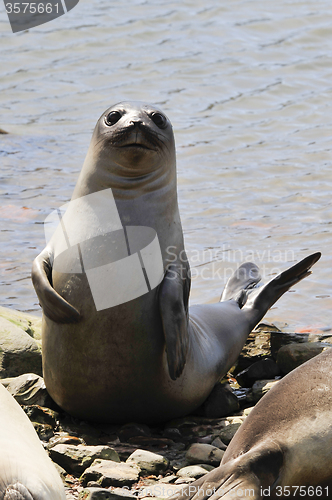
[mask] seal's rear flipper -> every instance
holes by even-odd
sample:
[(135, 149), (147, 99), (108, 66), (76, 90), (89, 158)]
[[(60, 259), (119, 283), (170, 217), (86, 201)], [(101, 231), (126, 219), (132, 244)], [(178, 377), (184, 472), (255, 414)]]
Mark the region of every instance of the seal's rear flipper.
[(161, 315), (163, 330), (166, 342), (167, 358), (169, 373), (172, 380), (176, 380), (181, 374), (185, 366), (189, 340), (188, 329), (188, 305), (190, 286), (189, 267), (185, 266), (170, 265), (160, 286), (159, 293), (159, 307)]
[(36, 258), (33, 263), (32, 270), (32, 281), (41, 306), (45, 315), (50, 319), (58, 323), (74, 323), (79, 321), (81, 317), (79, 312), (57, 293), (51, 285), (52, 280), (51, 278), (52, 268), (49, 251), (45, 248)]
[(232, 275), (227, 282), (223, 292), (221, 296), (220, 301), (224, 301), (232, 299), (236, 300), (241, 308), (247, 299), (247, 294), (245, 291), (250, 289), (254, 287), (261, 279), (258, 267), (254, 263), (248, 262), (241, 265)]
[(253, 329), (262, 318), (270, 307), (292, 286), (300, 281), (307, 276), (311, 274), (310, 268), (318, 261), (321, 256), (320, 251), (307, 257), (287, 270), (282, 272), (263, 286), (254, 290), (248, 295), (248, 299), (243, 308), (243, 310), (246, 314), (252, 329)]

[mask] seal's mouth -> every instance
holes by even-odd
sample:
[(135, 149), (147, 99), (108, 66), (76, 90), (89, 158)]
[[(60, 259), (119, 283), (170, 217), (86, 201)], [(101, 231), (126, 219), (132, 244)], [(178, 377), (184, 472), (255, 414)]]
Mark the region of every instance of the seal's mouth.
[(133, 124), (115, 132), (112, 136), (110, 141), (113, 146), (123, 149), (142, 151), (154, 151), (158, 150), (161, 146), (162, 141), (160, 139), (158, 134), (145, 125), (141, 124), (137, 127)]
[(146, 145), (139, 143), (129, 143), (131, 144), (126, 144), (118, 146), (121, 147), (123, 149), (137, 149), (150, 150), (155, 150), (154, 148), (146, 146)]

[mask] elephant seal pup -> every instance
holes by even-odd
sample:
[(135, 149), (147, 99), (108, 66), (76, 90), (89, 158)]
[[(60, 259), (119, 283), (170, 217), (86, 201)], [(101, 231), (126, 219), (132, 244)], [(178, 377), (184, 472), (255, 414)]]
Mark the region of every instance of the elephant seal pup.
[(65, 491), (61, 480), (53, 464), (44, 449), (29, 419), (9, 392), (0, 383), (0, 498), (6, 500), (65, 500)]
[(171, 500), (202, 500), (206, 499), (215, 500), (221, 498), (225, 500), (243, 498), (254, 500), (262, 498), (301, 498), (330, 499), (332, 494), (332, 468), (331, 457), (332, 435), (332, 348), (324, 352), (308, 361), (288, 374), (261, 399), (241, 426), (225, 452), (220, 466), (187, 487), (179, 494), (173, 496)]
[(106, 110), (97, 122), (86, 158), (71, 200), (66, 206), (51, 214), (46, 224), (47, 248), (34, 260), (32, 278), (43, 312), (43, 369), (46, 386), (50, 394), (60, 407), (78, 418), (96, 421), (113, 422), (139, 421), (149, 423), (166, 420), (188, 414), (204, 401), (218, 381), (235, 362), (249, 333), (270, 307), (288, 288), (306, 276), (321, 254), (308, 257), (248, 296), (248, 291), (260, 280), (257, 265), (245, 263), (230, 280), (219, 303), (192, 307), (188, 315), (190, 279), (177, 201), (175, 143), (170, 121), (160, 110), (148, 104), (122, 102)]

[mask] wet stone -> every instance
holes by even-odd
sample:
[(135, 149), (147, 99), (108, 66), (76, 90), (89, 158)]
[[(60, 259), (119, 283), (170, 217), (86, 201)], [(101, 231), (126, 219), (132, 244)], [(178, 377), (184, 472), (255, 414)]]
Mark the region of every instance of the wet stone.
[(15, 377), (27, 373), (33, 373), (42, 376), (42, 366), (41, 351), (40, 347), (35, 340), (21, 328), (5, 318), (0, 316), (0, 378)]
[(269, 358), (264, 358), (254, 363), (247, 368), (241, 372), (237, 374), (236, 378), (238, 383), (243, 387), (251, 387), (256, 380), (267, 379), (271, 379), (280, 374), (279, 368), (275, 361)]
[[(197, 479), (202, 476), (209, 472), (209, 471), (215, 469), (213, 468), (215, 467), (202, 464), (198, 464), (196, 465), (188, 466), (181, 469), (177, 472), (177, 476), (181, 478), (193, 478)], [(175, 483), (178, 484), (180, 483)]]
[(227, 445), (228, 445), (238, 429), (241, 425), (241, 423), (232, 423), (224, 428), (220, 433), (219, 438), (220, 436), (221, 441)]
[(150, 496), (156, 497), (160, 499), (167, 499), (176, 493), (182, 490), (183, 486), (176, 484), (167, 484), (157, 483), (159, 484), (152, 485), (144, 488), (139, 492), (139, 496), (142, 500), (146, 497), (152, 497)]
[(51, 448), (59, 444), (67, 444), (76, 445), (76, 446), (81, 444), (86, 445), (86, 444), (82, 439), (75, 436), (71, 436), (67, 434), (56, 433), (49, 441), (48, 446), (48, 448)]
[(224, 453), (223, 451), (216, 447), (206, 444), (196, 443), (191, 445), (186, 454), (187, 461), (191, 464), (202, 464), (219, 465)]
[(45, 407), (54, 407), (55, 404), (49, 395), (42, 377), (34, 373), (26, 373), (16, 377), (2, 379), (1, 382), (20, 405), (39, 405)]
[(229, 384), (223, 384), (219, 383), (215, 385), (212, 391), (201, 407), (195, 411), (195, 414), (201, 415), (207, 418), (219, 418), (227, 416), (239, 410), (239, 402), (237, 398), (233, 393), (231, 388)]
[(82, 490), (79, 496), (79, 500), (105, 500), (109, 499), (116, 500), (133, 500), (138, 498), (130, 492), (129, 489), (122, 488), (108, 489), (103, 488), (99, 487), (87, 487)]
[(85, 484), (89, 481), (97, 481), (102, 487), (113, 486), (129, 486), (138, 481), (140, 469), (121, 462), (115, 462), (108, 460), (96, 459), (89, 468), (85, 470), (81, 477), (83, 484)]
[(121, 442), (128, 442), (129, 439), (134, 437), (143, 436), (147, 437), (151, 436), (151, 431), (149, 427), (147, 425), (143, 424), (132, 423), (128, 423), (121, 427), (118, 433), (118, 436)]
[(222, 441), (219, 436), (212, 441), (211, 445), (216, 447), (224, 451), (227, 449), (227, 445), (224, 443)]
[(247, 401), (251, 403), (255, 403), (258, 401), (277, 384), (279, 380), (259, 380), (261, 381), (256, 381), (253, 385), (251, 390), (248, 394), (247, 397)]
[(143, 475), (156, 474), (162, 473), (168, 468), (169, 462), (164, 456), (144, 450), (138, 449), (127, 458), (126, 463), (130, 465), (134, 465), (138, 466), (141, 470)]
[(100, 458), (109, 461), (120, 462), (117, 452), (108, 446), (93, 446), (56, 444), (57, 445), (49, 449), (49, 453), (52, 460), (57, 463), (69, 473), (81, 473), (91, 465), (95, 460)]
[(34, 428), (37, 433), (39, 438), (43, 441), (47, 441), (54, 436), (54, 431), (52, 426), (47, 424), (43, 424), (36, 422), (32, 422)]
[(29, 406), (23, 406), (23, 409), (31, 421), (41, 424), (45, 424), (55, 428), (57, 424), (57, 421), (59, 417), (58, 413), (48, 408), (37, 405), (31, 405)]
[(304, 343), (294, 344), (290, 344), (282, 347), (278, 352), (277, 359), (277, 363), (283, 375), (288, 373), (305, 362), (319, 354), (323, 351), (325, 347), (331, 347), (327, 343), (325, 344), (321, 342), (306, 342)]

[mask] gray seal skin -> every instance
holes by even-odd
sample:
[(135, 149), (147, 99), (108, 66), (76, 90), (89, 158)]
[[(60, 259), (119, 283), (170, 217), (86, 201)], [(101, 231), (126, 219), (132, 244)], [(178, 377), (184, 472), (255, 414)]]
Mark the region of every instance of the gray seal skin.
[(193, 483), (178, 494), (171, 496), (172, 500), (206, 500), (249, 498), (253, 500), (264, 498), (279, 498), (330, 499), (332, 492), (332, 466), (331, 457), (332, 435), (332, 349), (328, 349), (305, 363), (288, 374), (259, 401), (237, 432), (226, 450), (220, 466)]
[(34, 261), (32, 278), (43, 312), (43, 372), (47, 389), (57, 404), (72, 415), (82, 419), (107, 422), (139, 421), (148, 423), (167, 420), (187, 414), (196, 408), (204, 401), (218, 381), (235, 362), (250, 332), (274, 302), (291, 286), (309, 274), (309, 268), (319, 259), (320, 254), (312, 255), (252, 293), (247, 301), (249, 292), (260, 279), (257, 266), (246, 262), (229, 281), (219, 303), (193, 306), (188, 313), (188, 302), (190, 287), (189, 267), (184, 249), (183, 236), (177, 201), (175, 145), (171, 123), (161, 111), (152, 105), (133, 102), (122, 102), (106, 110), (97, 122), (86, 158), (71, 200), (111, 188), (122, 224), (132, 226), (147, 226), (155, 230), (159, 238), (165, 274), (160, 285), (142, 296), (112, 308), (96, 311), (85, 273), (58, 273), (52, 267), (55, 242), (51, 242)]
[(0, 498), (6, 500), (65, 500), (65, 490), (59, 475), (43, 447), (29, 419), (19, 405), (4, 387), (0, 383)]

